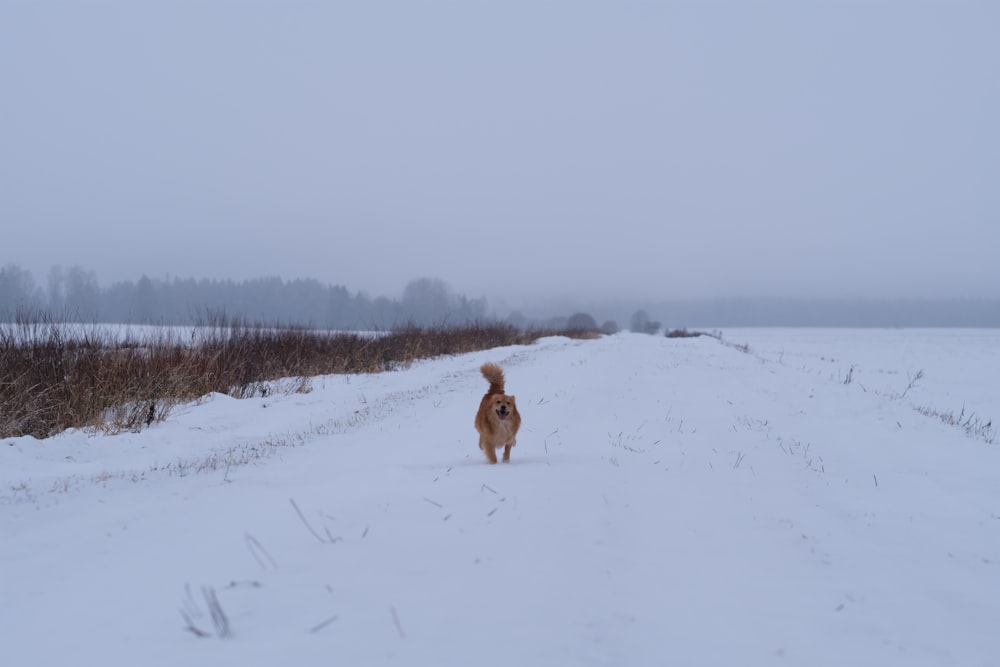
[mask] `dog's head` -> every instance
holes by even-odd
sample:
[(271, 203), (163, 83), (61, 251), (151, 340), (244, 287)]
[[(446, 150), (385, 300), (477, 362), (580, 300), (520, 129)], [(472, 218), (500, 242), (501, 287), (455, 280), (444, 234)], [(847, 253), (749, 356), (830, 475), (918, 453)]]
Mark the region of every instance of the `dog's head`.
[(503, 421), (509, 418), (517, 412), (515, 397), (507, 395), (495, 395), (492, 399), (490, 408), (499, 420)]

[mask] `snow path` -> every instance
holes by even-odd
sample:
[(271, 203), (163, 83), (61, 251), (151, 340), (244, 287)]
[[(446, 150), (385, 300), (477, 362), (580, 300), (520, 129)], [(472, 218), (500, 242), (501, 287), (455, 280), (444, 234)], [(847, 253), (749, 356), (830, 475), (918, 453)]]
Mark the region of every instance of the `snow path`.
[[(369, 376), (315, 378), (312, 393), (238, 401), (217, 395), (142, 433), (98, 438), (75, 431), (43, 442), (23, 437), (0, 445), (1, 652), (7, 665), (100, 661), (103, 665), (297, 664), (890, 665), (1000, 665), (1000, 598), (1000, 450), (913, 410), (913, 401), (939, 401), (959, 390), (946, 369), (1000, 369), (996, 331), (965, 355), (947, 342), (907, 333), (933, 373), (901, 400), (911, 360), (894, 337), (853, 339), (838, 333), (817, 341), (787, 330), (781, 339), (750, 331), (751, 355), (707, 338), (679, 339), (624, 334), (586, 342), (561, 339), (419, 363), (405, 371)], [(525, 421), (509, 465), (487, 466), (477, 448), (472, 419), (486, 385), (477, 368), (488, 359), (502, 364)], [(184, 630), (182, 608), (200, 630), (215, 634), (202, 587), (214, 589), (233, 636), (200, 638)], [(965, 378), (985, 414), (1000, 391)], [(854, 364), (859, 380), (844, 385), (842, 374)]]

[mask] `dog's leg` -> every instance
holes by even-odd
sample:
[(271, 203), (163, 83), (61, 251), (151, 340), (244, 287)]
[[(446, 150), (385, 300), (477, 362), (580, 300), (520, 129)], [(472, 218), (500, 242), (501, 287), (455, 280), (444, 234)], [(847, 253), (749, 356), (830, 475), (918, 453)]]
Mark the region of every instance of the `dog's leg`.
[(512, 446), (512, 444), (507, 444), (504, 450), (503, 459), (501, 459), (505, 462), (509, 462), (510, 458), (510, 454)]
[(480, 443), (480, 447), (485, 453), (490, 464), (497, 464), (497, 458), (495, 450), (491, 443), (485, 443), (481, 441)]

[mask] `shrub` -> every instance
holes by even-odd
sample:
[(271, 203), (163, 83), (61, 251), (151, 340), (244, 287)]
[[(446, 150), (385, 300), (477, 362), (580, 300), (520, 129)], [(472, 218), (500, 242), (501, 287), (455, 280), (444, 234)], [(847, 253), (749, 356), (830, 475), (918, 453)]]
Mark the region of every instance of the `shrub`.
[(598, 327), (595, 319), (589, 314), (580, 312), (572, 315), (567, 319), (566, 325), (566, 329), (570, 331), (574, 331), (583, 332), (581, 331), (592, 332), (597, 331)]
[(690, 331), (685, 328), (676, 329), (669, 330), (664, 334), (668, 338), (688, 338), (699, 337), (706, 334), (699, 331)]
[(165, 418), (173, 406), (216, 392), (239, 398), (266, 395), (277, 379), (298, 379), (286, 385), (292, 391), (308, 391), (310, 376), (340, 373), (374, 373), (403, 367), (415, 360), (515, 344), (527, 344), (554, 331), (522, 331), (503, 323), (483, 323), (454, 328), (406, 328), (381, 334), (334, 333), (297, 327), (254, 324), (241, 320), (226, 320), (220, 316), (184, 337), (177, 328), (157, 328), (144, 337), (130, 332), (112, 335), (107, 329), (71, 327), (36, 317), (0, 329), (0, 438), (27, 435), (44, 438), (68, 428), (91, 428), (107, 432), (133, 431)]
[(601, 333), (608, 335), (612, 335), (617, 333), (621, 330), (618, 325), (615, 321), (611, 320), (607, 320), (601, 325), (600, 329)]

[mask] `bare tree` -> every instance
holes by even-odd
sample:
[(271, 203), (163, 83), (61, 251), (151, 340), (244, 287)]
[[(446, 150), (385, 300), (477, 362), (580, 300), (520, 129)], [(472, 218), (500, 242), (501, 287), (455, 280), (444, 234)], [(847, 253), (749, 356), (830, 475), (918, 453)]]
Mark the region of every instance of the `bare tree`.
[(98, 305), (100, 297), (100, 293), (95, 272), (86, 270), (79, 266), (73, 266), (66, 272), (64, 282), (65, 287), (64, 306), (67, 315), (77, 319), (96, 321), (98, 316)]
[(14, 264), (8, 264), (0, 269), (0, 319), (5, 320), (13, 319), (18, 309), (31, 310), (41, 306), (42, 299), (32, 277), (31, 273)]
[(457, 301), (446, 284), (442, 280), (434, 278), (420, 278), (409, 282), (405, 287), (402, 298), (402, 306), (404, 317), (417, 325), (438, 325), (445, 324), (456, 309)]
[(648, 314), (644, 309), (640, 309), (633, 314), (630, 320), (630, 331), (640, 333), (655, 334), (661, 327), (660, 322), (650, 320)]

